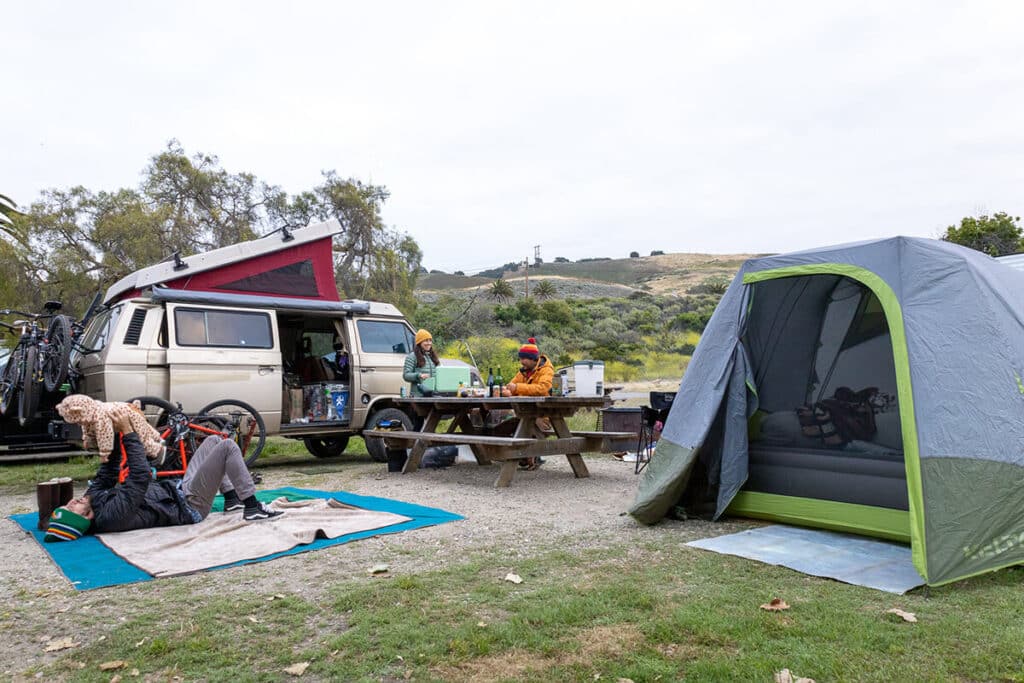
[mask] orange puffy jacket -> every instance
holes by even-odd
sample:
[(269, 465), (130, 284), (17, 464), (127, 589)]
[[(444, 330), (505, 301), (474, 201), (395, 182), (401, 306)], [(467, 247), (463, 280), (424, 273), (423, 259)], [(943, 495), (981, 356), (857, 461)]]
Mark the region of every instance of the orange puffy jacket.
[(541, 354), (537, 366), (527, 377), (521, 369), (509, 383), (516, 385), (515, 396), (548, 396), (552, 386), (554, 371), (550, 361), (545, 355)]

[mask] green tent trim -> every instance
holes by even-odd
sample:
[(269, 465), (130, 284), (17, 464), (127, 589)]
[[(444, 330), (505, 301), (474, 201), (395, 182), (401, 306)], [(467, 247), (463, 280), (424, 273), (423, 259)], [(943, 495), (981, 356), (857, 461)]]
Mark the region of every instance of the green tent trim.
[[(909, 533), (912, 549), (912, 558), (914, 566), (923, 577), (928, 580), (921, 467), (908, 354), (902, 310), (898, 299), (888, 283), (871, 271), (847, 264), (831, 263), (821, 263), (772, 269), (744, 274), (743, 281), (745, 285), (781, 278), (815, 275), (838, 275), (848, 277), (863, 284), (873, 292), (883, 307), (890, 332), (896, 373), (899, 410), (902, 428), (909, 508)], [(781, 497), (786, 500), (796, 499)]]
[(725, 512), (732, 515), (777, 521), (806, 526), (820, 527), (835, 531), (865, 535), (906, 543), (911, 542), (909, 513), (905, 511), (841, 502), (745, 491), (740, 491)]

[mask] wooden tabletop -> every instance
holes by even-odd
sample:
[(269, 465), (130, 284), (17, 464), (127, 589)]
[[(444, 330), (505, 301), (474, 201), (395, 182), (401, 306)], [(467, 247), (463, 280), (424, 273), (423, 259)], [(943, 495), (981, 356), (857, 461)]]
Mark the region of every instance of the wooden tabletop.
[(481, 407), (497, 409), (528, 405), (561, 408), (573, 407), (578, 408), (603, 407), (611, 403), (606, 397), (598, 396), (524, 396), (502, 397), (461, 397), (439, 396), (437, 397), (410, 397), (393, 399), (393, 403), (399, 405), (422, 406), (435, 406), (444, 408), (455, 409), (466, 406)]

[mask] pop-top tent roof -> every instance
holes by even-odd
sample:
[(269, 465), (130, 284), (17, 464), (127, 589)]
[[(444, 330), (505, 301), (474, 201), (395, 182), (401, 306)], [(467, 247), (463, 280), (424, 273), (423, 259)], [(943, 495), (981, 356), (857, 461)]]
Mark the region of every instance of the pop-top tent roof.
[(341, 223), (334, 219), (291, 231), (278, 231), (257, 239), (182, 258), (175, 258), (138, 270), (115, 283), (107, 290), (104, 300), (106, 304), (139, 294), (144, 289), (159, 286), (175, 289), (330, 300), (339, 300), (333, 272), (332, 236), (342, 231)]
[[(811, 480), (809, 493), (774, 496), (778, 519), (813, 523), (826, 518), (828, 527), (895, 538), (903, 535), (879, 532), (902, 525), (918, 572), (933, 585), (1024, 562), (1024, 301), (1024, 274), (979, 252), (945, 242), (920, 238), (896, 237), (747, 260), (714, 313), (689, 364), (655, 452), (641, 480), (631, 514), (642, 522), (656, 523), (677, 504), (687, 505), (700, 487), (716, 518), (745, 496), (751, 476), (751, 424), (767, 410), (790, 413), (830, 379), (819, 360), (825, 350), (836, 358), (862, 358), (842, 372), (855, 381), (861, 368), (868, 383), (889, 377), (895, 394), (900, 485), (904, 487), (904, 505), (882, 501), (855, 505), (819, 499)], [(853, 492), (871, 478), (861, 471), (844, 480)], [(846, 452), (835, 449), (813, 456), (827, 462), (844, 460)], [(842, 307), (839, 292), (857, 293), (857, 306)], [(882, 456), (863, 456), (872, 466), (889, 464)], [(791, 449), (785, 456), (803, 457), (801, 449)]]

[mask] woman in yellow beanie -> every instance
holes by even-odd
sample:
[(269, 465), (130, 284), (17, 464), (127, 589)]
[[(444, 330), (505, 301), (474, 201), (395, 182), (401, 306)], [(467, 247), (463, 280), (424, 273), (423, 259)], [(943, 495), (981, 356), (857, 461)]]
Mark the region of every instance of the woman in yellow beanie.
[(435, 369), (439, 362), (438, 357), (433, 349), (433, 341), (432, 336), (426, 329), (419, 329), (415, 336), (415, 349), (407, 355), (404, 364), (403, 378), (410, 383), (410, 396), (426, 396), (422, 385), (424, 381), (429, 379), (435, 375)]

